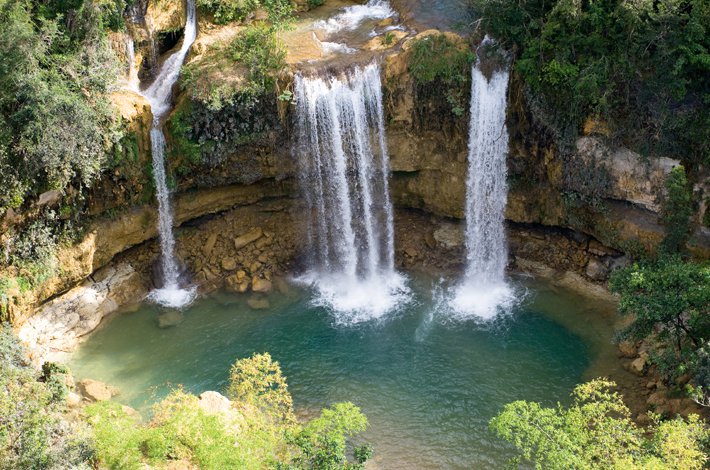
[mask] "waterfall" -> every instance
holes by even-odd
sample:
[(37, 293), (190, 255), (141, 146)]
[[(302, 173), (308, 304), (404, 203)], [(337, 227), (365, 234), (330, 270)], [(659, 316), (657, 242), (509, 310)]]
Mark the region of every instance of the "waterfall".
[(468, 161), (468, 173), (466, 187), (466, 227), (465, 234), (467, 257), (467, 266), (463, 281), (457, 288), (452, 305), (459, 314), (472, 314), (478, 317), (491, 318), (497, 313), (498, 309), (511, 301), (512, 293), (505, 280), (505, 270), (508, 255), (504, 224), (504, 212), (507, 200), (506, 159), (508, 148), (508, 134), (505, 121), (507, 104), (506, 99), (509, 74), (507, 69), (493, 71), (490, 81), (486, 78), (478, 60), (472, 69)]
[(161, 250), (161, 263), (163, 278), (163, 287), (152, 291), (149, 298), (159, 304), (170, 307), (181, 307), (191, 302), (194, 297), (194, 288), (182, 289), (179, 283), (180, 270), (175, 255), (175, 241), (173, 231), (173, 215), (171, 207), (170, 192), (167, 185), (165, 163), (165, 138), (162, 127), (162, 120), (170, 109), (172, 89), (179, 76), (181, 67), (190, 48), (196, 37), (196, 14), (194, 0), (187, 0), (187, 17), (182, 47), (165, 60), (155, 80), (142, 94), (150, 103), (153, 116), (153, 124), (150, 132), (153, 169), (159, 212), (159, 221), (158, 225)]
[(126, 50), (126, 55), (128, 63), (127, 66), (127, 71), (128, 89), (135, 91), (138, 91), (138, 85), (139, 81), (136, 67), (135, 50), (133, 38), (129, 35), (126, 38), (125, 46)]
[(379, 65), (372, 64), (362, 68), (356, 67), (345, 76), (327, 78), (297, 76), (295, 85), (298, 137), (295, 151), (300, 165), (300, 178), (309, 210), (307, 234), (310, 247), (309, 272), (303, 279), (315, 285), (319, 293), (318, 302), (336, 311), (340, 322), (354, 322), (380, 317), (394, 308), (408, 295), (404, 280), (394, 269), (394, 245), (393, 214), (388, 185), (389, 163), (384, 126), (384, 117)]

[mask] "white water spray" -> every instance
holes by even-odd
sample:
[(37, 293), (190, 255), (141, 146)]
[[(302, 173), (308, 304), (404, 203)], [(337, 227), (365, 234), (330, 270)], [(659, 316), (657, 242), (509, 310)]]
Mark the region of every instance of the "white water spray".
[(167, 184), (165, 164), (165, 139), (162, 127), (162, 119), (170, 109), (172, 89), (179, 76), (181, 67), (190, 48), (196, 37), (196, 14), (194, 0), (187, 0), (187, 16), (182, 47), (166, 59), (154, 81), (142, 94), (150, 103), (153, 116), (153, 125), (150, 131), (154, 178), (159, 209), (159, 221), (158, 225), (161, 249), (161, 263), (163, 275), (163, 288), (154, 290), (148, 298), (164, 306), (177, 308), (189, 304), (195, 296), (195, 288), (182, 289), (179, 284), (179, 269), (175, 254), (175, 241), (173, 231), (173, 216), (170, 200), (170, 192)]
[(404, 280), (394, 269), (394, 246), (393, 215), (388, 186), (389, 162), (384, 130), (384, 117), (379, 65), (372, 64), (362, 68), (355, 68), (346, 77), (316, 78), (296, 77), (298, 141), (296, 151), (301, 167), (300, 175), (310, 211), (308, 231), (310, 246), (310, 272), (303, 279), (316, 285), (320, 295), (317, 302), (336, 310), (340, 322), (351, 323), (380, 317), (393, 309), (409, 296)]
[(323, 20), (319, 21), (314, 24), (316, 28), (324, 30), (327, 34), (333, 34), (341, 31), (356, 29), (363, 21), (370, 20), (380, 20), (394, 16), (396, 14), (387, 0), (369, 0), (366, 4), (362, 5), (358, 4), (344, 8), (342, 12), (327, 20)]
[(484, 319), (493, 318), (501, 307), (506, 307), (513, 299), (512, 290), (505, 280), (505, 270), (508, 255), (504, 224), (504, 212), (507, 200), (506, 159), (508, 148), (508, 134), (505, 121), (507, 104), (506, 99), (509, 74), (507, 69), (494, 71), (489, 81), (483, 73), (478, 60), (472, 70), (472, 84), (470, 114), (468, 169), (465, 215), (466, 219), (466, 236), (467, 266), (463, 281), (457, 288), (451, 306), (459, 316), (475, 315)]

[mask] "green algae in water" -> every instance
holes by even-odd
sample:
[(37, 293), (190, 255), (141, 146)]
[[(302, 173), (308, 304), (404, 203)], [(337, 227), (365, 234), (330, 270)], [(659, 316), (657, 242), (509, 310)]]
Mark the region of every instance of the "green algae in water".
[[(597, 346), (592, 345), (550, 319), (537, 305), (534, 294), (506, 318), (484, 326), (471, 322), (449, 322), (432, 314), (431, 286), (415, 290), (415, 300), (407, 309), (380, 322), (338, 327), (328, 310), (308, 305), (308, 292), (293, 290), (289, 296), (272, 295), (270, 310), (251, 310), (246, 303), (247, 296), (221, 294), (200, 300), (184, 312), (184, 322), (172, 328), (158, 329), (159, 308), (148, 304), (133, 312), (117, 315), (90, 338), (73, 357), (71, 366), (77, 378), (93, 378), (117, 386), (122, 393), (115, 399), (146, 412), (151, 404), (179, 385), (196, 394), (206, 390), (225, 390), (229, 367), (236, 359), (267, 351), (281, 363), (297, 408), (306, 415), (335, 402), (349, 400), (360, 406), (369, 419), (370, 428), (364, 437), (376, 446), (375, 468), (497, 468), (505, 463), (509, 449), (488, 432), (488, 422), (505, 403), (521, 399), (540, 401), (547, 404), (565, 400), (574, 385), (581, 381)], [(544, 293), (544, 309), (550, 309), (550, 294)], [(560, 305), (567, 310), (573, 302), (561, 300)]]

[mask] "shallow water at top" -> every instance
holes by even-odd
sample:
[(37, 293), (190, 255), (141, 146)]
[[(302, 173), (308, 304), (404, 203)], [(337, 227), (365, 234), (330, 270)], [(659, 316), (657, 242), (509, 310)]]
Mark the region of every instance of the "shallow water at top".
[[(583, 380), (590, 365), (610, 348), (610, 330), (605, 319), (575, 296), (559, 293), (539, 285), (529, 286), (527, 298), (509, 314), (487, 323), (452, 321), (437, 309), (437, 283), (423, 278), (412, 282), (415, 299), (407, 308), (381, 321), (341, 327), (332, 312), (310, 304), (311, 292), (292, 288), (288, 295), (270, 295), (271, 309), (255, 311), (246, 306), (247, 296), (221, 294), (200, 300), (186, 310), (184, 323), (165, 330), (157, 327), (158, 306), (146, 305), (133, 312), (117, 315), (87, 341), (74, 356), (70, 364), (77, 377), (103, 380), (121, 389), (118, 400), (147, 412), (148, 406), (178, 384), (195, 393), (210, 390), (224, 390), (230, 366), (236, 359), (267, 350), (280, 362), (298, 410), (307, 416), (334, 402), (349, 400), (360, 406), (371, 422), (364, 438), (376, 446), (374, 468), (400, 469), (421, 468), (498, 468), (508, 459), (508, 448), (488, 432), (488, 422), (505, 403), (520, 399), (535, 400), (549, 404), (566, 399), (573, 386)], [(557, 316), (591, 334), (584, 339), (554, 320)]]
[(398, 10), (404, 19), (415, 28), (421, 31), (434, 28), (435, 29), (464, 33), (469, 30), (473, 20), (471, 13), (467, 5), (467, 0), (391, 0), (392, 5)]

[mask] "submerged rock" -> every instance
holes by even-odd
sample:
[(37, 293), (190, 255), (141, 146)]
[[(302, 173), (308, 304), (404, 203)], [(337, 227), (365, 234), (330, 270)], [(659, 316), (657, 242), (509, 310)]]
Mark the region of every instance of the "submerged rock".
[(184, 321), (184, 315), (180, 311), (172, 310), (167, 312), (160, 314), (158, 318), (158, 326), (163, 329), (179, 325), (181, 323)]
[(269, 293), (272, 289), (272, 282), (266, 279), (262, 279), (255, 276), (252, 280), (252, 291), (260, 293)]
[(270, 303), (268, 299), (264, 297), (252, 297), (247, 300), (247, 304), (251, 309), (256, 310), (265, 310), (270, 308)]

